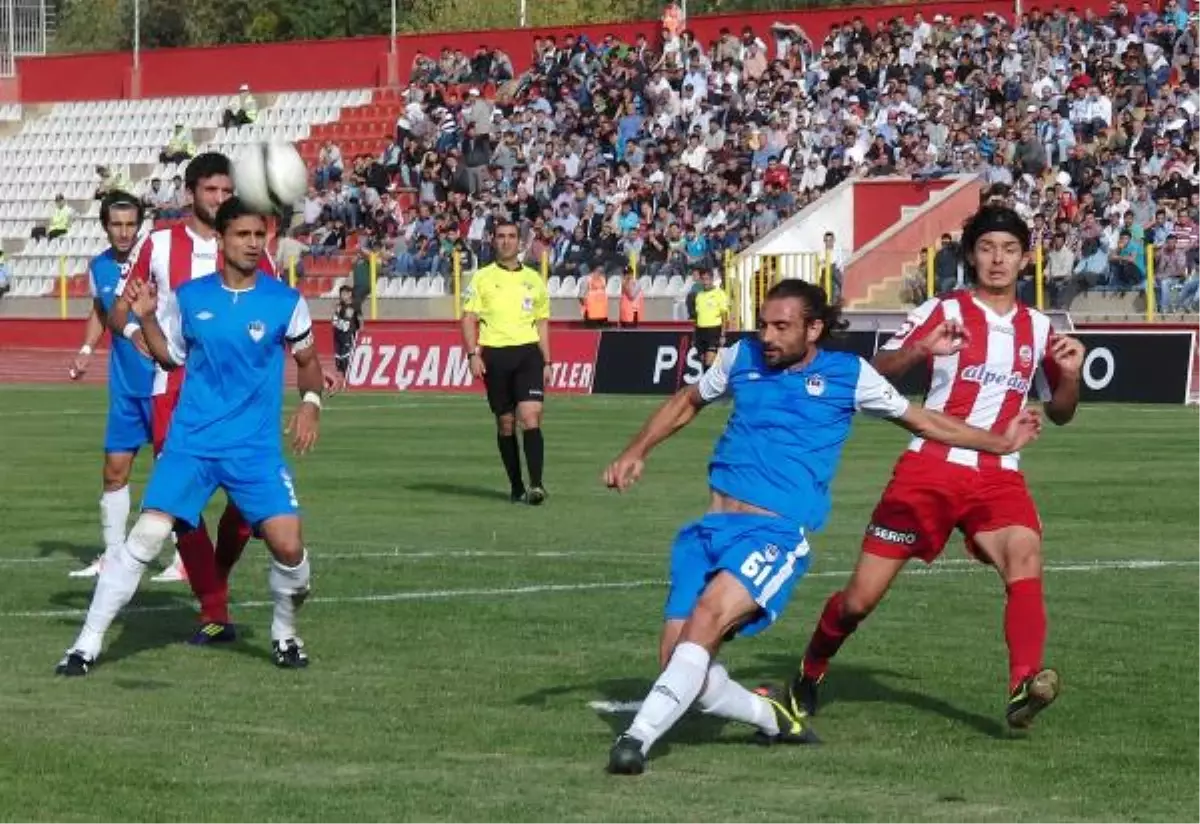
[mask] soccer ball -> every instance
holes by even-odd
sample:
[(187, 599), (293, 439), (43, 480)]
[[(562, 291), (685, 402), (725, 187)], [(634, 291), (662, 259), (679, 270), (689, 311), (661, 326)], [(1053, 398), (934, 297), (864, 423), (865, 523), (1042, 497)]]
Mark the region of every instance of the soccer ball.
[(303, 198), (307, 192), (309, 180), (308, 169), (296, 148), (290, 143), (273, 142), (250, 145), (237, 159), (234, 166), (234, 180), (236, 195), (252, 209), (265, 214), (271, 214), (286, 206), (292, 206)]

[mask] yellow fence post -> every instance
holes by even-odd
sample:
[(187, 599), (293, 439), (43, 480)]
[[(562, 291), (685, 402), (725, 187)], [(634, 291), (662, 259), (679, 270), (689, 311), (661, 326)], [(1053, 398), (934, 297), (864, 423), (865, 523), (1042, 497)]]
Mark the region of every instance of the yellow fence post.
[(378, 257), (376, 253), (372, 252), (369, 257), (369, 274), (370, 296), (370, 319), (373, 321), (377, 319), (378, 315)]
[(60, 303), (60, 318), (64, 320), (68, 318), (68, 283), (66, 267), (67, 267), (65, 256), (59, 258), (59, 281)]
[(460, 320), (462, 308), (461, 304), (462, 282), (461, 254), (455, 250), (452, 259), (452, 269), (454, 312), (455, 320)]
[(1040, 311), (1044, 310), (1045, 303), (1044, 287), (1045, 289), (1044, 266), (1044, 247), (1039, 243), (1035, 251), (1035, 302), (1036, 308)]
[(295, 288), (297, 280), (296, 271), (296, 260), (294, 257), (288, 260), (288, 283), (291, 288)]
[(833, 294), (832, 267), (832, 259), (830, 251), (826, 248), (822, 268), (822, 276), (823, 284), (828, 302), (832, 303), (834, 299)]
[(1156, 318), (1157, 307), (1156, 303), (1155, 264), (1155, 248), (1152, 242), (1146, 245), (1146, 316), (1147, 322), (1153, 322)]
[(549, 260), (550, 262), (549, 250), (543, 249), (540, 261), (540, 270), (543, 282), (548, 282), (548, 280), (550, 269)]
[(930, 299), (936, 296), (935, 257), (934, 247), (931, 246), (926, 249), (926, 299)]

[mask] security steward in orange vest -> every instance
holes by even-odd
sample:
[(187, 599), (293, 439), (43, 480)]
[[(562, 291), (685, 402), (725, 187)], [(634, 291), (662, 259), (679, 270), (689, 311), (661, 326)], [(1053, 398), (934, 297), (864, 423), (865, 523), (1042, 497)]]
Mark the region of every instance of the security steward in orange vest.
[(627, 267), (622, 284), (619, 305), (619, 325), (623, 328), (636, 328), (644, 315), (645, 304), (643, 291), (632, 267)]
[(602, 269), (597, 266), (584, 282), (580, 294), (580, 299), (585, 327), (602, 327), (608, 325), (609, 301), (607, 293), (607, 280)]

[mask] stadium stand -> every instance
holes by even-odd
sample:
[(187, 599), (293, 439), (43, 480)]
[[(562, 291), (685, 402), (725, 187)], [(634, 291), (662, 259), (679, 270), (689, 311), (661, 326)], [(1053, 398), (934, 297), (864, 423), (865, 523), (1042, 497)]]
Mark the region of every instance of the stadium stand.
[[(166, 179), (179, 169), (157, 164), (157, 154), (181, 117), (203, 147), (231, 152), (258, 138), (297, 140), (314, 173), (314, 188), (296, 210), (288, 246), (307, 294), (327, 294), (375, 252), (380, 260), (381, 298), (445, 295), (456, 252), (467, 270), (490, 259), (489, 226), (498, 216), (518, 219), (526, 262), (543, 266), (555, 297), (574, 299), (586, 275), (599, 269), (615, 295), (631, 259), (645, 294), (683, 305), (695, 264), (716, 268), (846, 181), (894, 175), (921, 181), (968, 174), (1027, 215), (1044, 245), (1051, 302), (1066, 304), (1090, 292), (1134, 293), (1145, 287), (1147, 238), (1162, 261), (1160, 307), (1196, 308), (1198, 65), (1194, 19), (1177, 0), (1165, 0), (1161, 8), (1135, 14), (1116, 2), (1106, 17), (1059, 7), (1014, 18), (995, 14), (882, 19), (872, 28), (856, 17), (812, 38), (796, 24), (728, 31), (703, 44), (686, 31), (659, 44), (623, 43), (611, 37), (538, 39), (529, 70), (498, 81), (495, 66), (513, 62), (501, 54), (421, 56), (405, 89), (286, 93), (266, 101), (254, 125), (218, 129), (226, 97), (57, 104), (47, 117), (27, 117), (19, 134), (0, 140), (0, 235), (11, 252), (16, 293), (51, 293), (56, 260), (66, 254), (71, 272), (99, 245), (94, 220), (56, 240), (28, 240), (35, 221), (46, 218), (60, 190), (88, 216), (97, 163), (115, 164), (141, 193), (151, 175)], [(953, 236), (937, 256), (938, 288), (953, 286), (960, 268)], [(914, 247), (892, 275), (916, 267), (921, 251)], [(904, 296), (916, 301), (922, 291), (909, 283)]]

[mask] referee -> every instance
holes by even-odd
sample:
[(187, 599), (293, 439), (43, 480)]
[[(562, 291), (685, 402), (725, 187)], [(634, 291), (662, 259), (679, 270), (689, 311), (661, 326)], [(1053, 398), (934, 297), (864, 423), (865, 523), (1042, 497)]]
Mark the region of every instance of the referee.
[(729, 313), (729, 300), (724, 290), (715, 284), (712, 271), (706, 267), (696, 267), (695, 271), (699, 279), (700, 290), (695, 294), (695, 324), (694, 347), (700, 355), (705, 370), (711, 367), (719, 350), (724, 343), (724, 335), (726, 323)]
[[(495, 224), (493, 240), (497, 262), (478, 269), (466, 290), (461, 330), (470, 360), (471, 375), (484, 381), (489, 405), (497, 424), (497, 445), (511, 486), (511, 501), (540, 505), (547, 497), (543, 486), (544, 444), (541, 427), (545, 387), (550, 378), (552, 364), (549, 345), (550, 297), (539, 274), (518, 260), (519, 239), (516, 224), (500, 220)], [(528, 490), (523, 481), (516, 432), (518, 421), (523, 432), (523, 444), (529, 477)]]

